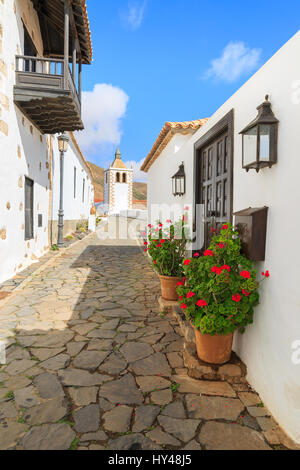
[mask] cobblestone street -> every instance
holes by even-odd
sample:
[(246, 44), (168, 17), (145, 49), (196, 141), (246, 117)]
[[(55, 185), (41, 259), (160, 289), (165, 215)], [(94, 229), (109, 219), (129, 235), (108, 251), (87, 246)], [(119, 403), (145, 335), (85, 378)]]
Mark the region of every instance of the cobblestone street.
[(159, 281), (139, 246), (134, 241), (122, 247), (102, 242), (93, 234), (55, 258), (20, 291), (14, 294), (0, 310), (0, 340), (9, 334), (6, 365), (0, 366), (0, 449), (78, 449), (82, 450), (177, 449), (272, 449), (266, 438), (275, 425), (259, 398), (245, 383), (224, 380), (219, 381), (197, 380), (188, 377), (182, 358), (183, 341), (175, 316), (161, 314), (158, 307)]

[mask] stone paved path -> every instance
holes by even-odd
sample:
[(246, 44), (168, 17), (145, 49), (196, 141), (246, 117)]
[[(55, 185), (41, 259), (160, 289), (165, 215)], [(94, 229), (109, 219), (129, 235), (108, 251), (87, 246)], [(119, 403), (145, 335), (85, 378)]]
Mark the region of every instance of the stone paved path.
[(101, 242), (94, 235), (71, 248), (44, 270), (0, 309), (0, 340), (9, 335), (7, 346), (7, 365), (0, 367), (0, 449), (80, 449), (84, 450), (159, 449), (270, 449), (264, 433), (272, 431), (274, 422), (265, 408), (261, 407), (259, 397), (250, 391), (246, 384), (231, 384), (225, 381), (213, 382), (189, 379), (182, 358), (183, 341), (175, 317), (161, 315), (158, 310), (159, 283), (144, 255), (135, 242), (122, 246)]

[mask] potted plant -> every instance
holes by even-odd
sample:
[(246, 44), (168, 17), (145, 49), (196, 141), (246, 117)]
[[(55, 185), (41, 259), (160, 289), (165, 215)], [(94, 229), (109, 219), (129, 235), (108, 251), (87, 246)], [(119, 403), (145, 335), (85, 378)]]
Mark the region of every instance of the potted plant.
[(170, 219), (166, 221), (165, 228), (162, 223), (158, 222), (156, 227), (150, 224), (148, 226), (148, 242), (145, 240), (145, 251), (149, 252), (153, 265), (159, 276), (161, 284), (162, 298), (166, 300), (174, 301), (178, 300), (178, 295), (176, 289), (178, 285), (182, 283), (183, 273), (183, 261), (186, 255), (187, 231), (188, 233), (187, 220), (187, 213), (178, 221), (174, 225)]
[[(230, 360), (234, 332), (238, 330), (243, 334), (247, 325), (253, 323), (254, 308), (259, 302), (259, 296), (258, 291), (259, 283), (256, 279), (257, 273), (254, 267), (254, 263), (241, 254), (241, 241), (237, 233), (229, 223), (222, 227), (220, 235), (214, 236), (208, 249), (204, 251), (203, 256), (198, 253), (194, 254), (193, 258), (184, 260), (185, 282), (177, 288), (181, 308), (194, 328), (198, 357), (208, 363), (222, 364)], [(264, 278), (269, 277), (269, 271), (262, 273)]]

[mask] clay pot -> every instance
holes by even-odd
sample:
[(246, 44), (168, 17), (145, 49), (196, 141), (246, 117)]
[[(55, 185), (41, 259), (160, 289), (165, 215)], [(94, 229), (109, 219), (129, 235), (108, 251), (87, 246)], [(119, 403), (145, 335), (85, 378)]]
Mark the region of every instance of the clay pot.
[(231, 356), (232, 347), (233, 339), (233, 333), (226, 335), (216, 335), (212, 336), (207, 334), (201, 334), (201, 332), (194, 327), (196, 342), (197, 352), (199, 359), (207, 363), (212, 364), (223, 364), (229, 361)]
[(92, 206), (90, 210), (90, 215), (96, 215), (96, 210), (95, 206)]
[(159, 276), (161, 284), (162, 298), (165, 300), (173, 301), (177, 301), (178, 299), (178, 295), (176, 290), (177, 286), (177, 283), (183, 279), (179, 277), (164, 276), (160, 275)]

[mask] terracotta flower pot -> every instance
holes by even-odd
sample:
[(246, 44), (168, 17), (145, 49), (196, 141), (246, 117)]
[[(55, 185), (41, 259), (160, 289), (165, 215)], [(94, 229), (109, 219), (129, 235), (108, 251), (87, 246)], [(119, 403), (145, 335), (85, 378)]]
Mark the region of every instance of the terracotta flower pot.
[(223, 364), (229, 361), (231, 356), (232, 347), (233, 339), (233, 333), (226, 335), (216, 335), (212, 336), (207, 334), (201, 334), (201, 332), (194, 327), (196, 342), (197, 352), (199, 359), (205, 362), (212, 364)]
[(176, 290), (177, 286), (177, 283), (183, 279), (179, 277), (164, 276), (160, 275), (159, 276), (161, 284), (162, 298), (166, 300), (173, 301), (177, 301), (178, 299), (178, 295)]

